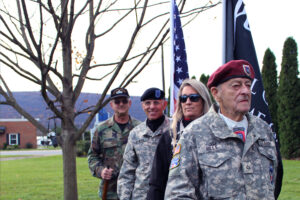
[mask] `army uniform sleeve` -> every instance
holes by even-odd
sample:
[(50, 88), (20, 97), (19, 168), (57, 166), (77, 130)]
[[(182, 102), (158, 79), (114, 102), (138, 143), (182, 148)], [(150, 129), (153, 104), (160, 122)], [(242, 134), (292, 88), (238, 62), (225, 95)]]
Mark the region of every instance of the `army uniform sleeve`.
[[(199, 171), (200, 171), (197, 159), (196, 153), (197, 151), (192, 138), (185, 138), (184, 134), (180, 139), (174, 151), (173, 157), (170, 166), (169, 175), (165, 195), (166, 200), (191, 199), (200, 199), (199, 186), (199, 176), (200, 178)], [(186, 135), (193, 133), (187, 133)]]
[(273, 178), (275, 181), (274, 196), (277, 200), (280, 193), (282, 184), (283, 173), (283, 169), (282, 160), (281, 156), (278, 142), (276, 142), (274, 135), (271, 128), (269, 126), (268, 128), (268, 132), (270, 139), (275, 145), (276, 157), (276, 161), (274, 164), (274, 176)]
[(138, 160), (135, 151), (132, 137), (133, 133), (131, 132), (128, 139), (128, 143), (127, 143), (123, 157), (123, 162), (118, 179), (117, 186), (117, 190), (118, 196), (120, 200), (127, 200), (131, 199), (133, 188), (134, 190), (135, 176), (135, 172), (138, 165)]
[(101, 173), (104, 168), (105, 168), (103, 165), (103, 156), (104, 158), (102, 147), (100, 143), (100, 131), (97, 129), (94, 134), (90, 148), (88, 152), (88, 163), (91, 174), (95, 177), (101, 178)]

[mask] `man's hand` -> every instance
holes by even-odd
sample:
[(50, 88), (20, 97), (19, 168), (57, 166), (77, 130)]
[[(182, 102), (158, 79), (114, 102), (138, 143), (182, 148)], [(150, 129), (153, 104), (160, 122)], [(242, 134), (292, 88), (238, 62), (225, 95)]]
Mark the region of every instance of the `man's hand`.
[(111, 168), (107, 169), (109, 168), (104, 168), (101, 173), (101, 175), (102, 179), (109, 180), (111, 179), (113, 171), (113, 169)]

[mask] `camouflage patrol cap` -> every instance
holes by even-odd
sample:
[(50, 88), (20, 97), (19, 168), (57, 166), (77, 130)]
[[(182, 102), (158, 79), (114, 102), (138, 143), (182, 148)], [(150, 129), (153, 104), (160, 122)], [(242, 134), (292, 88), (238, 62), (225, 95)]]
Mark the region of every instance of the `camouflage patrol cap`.
[(116, 88), (112, 90), (111, 93), (110, 99), (112, 99), (120, 97), (125, 97), (129, 98), (129, 96), (128, 91), (124, 88)]
[(253, 80), (255, 76), (254, 70), (250, 63), (245, 60), (231, 60), (218, 68), (210, 77), (207, 83), (207, 87), (210, 88), (216, 86), (229, 80), (229, 79), (236, 78), (247, 78), (251, 80)]

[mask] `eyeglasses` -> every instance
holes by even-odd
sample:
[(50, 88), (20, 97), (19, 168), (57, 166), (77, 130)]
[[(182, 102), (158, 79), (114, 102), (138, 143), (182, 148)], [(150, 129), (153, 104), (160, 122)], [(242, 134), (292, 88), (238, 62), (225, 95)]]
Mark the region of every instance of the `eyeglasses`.
[(118, 105), (119, 104), (122, 102), (123, 104), (127, 104), (128, 103), (128, 99), (116, 99), (115, 98), (114, 103)]
[(185, 103), (187, 100), (189, 98), (191, 102), (198, 102), (201, 98), (202, 97), (198, 94), (193, 94), (189, 95), (183, 95), (179, 97), (181, 103)]

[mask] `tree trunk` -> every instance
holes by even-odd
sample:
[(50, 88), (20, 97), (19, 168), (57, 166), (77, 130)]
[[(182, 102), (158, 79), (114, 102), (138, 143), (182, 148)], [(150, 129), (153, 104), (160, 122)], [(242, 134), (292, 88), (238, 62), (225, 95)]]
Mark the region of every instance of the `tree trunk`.
[(76, 164), (76, 141), (74, 141), (74, 138), (75, 130), (64, 130), (62, 131), (63, 141), (62, 149), (63, 153), (63, 159), (64, 189), (64, 200), (77, 200), (78, 198), (77, 185)]

